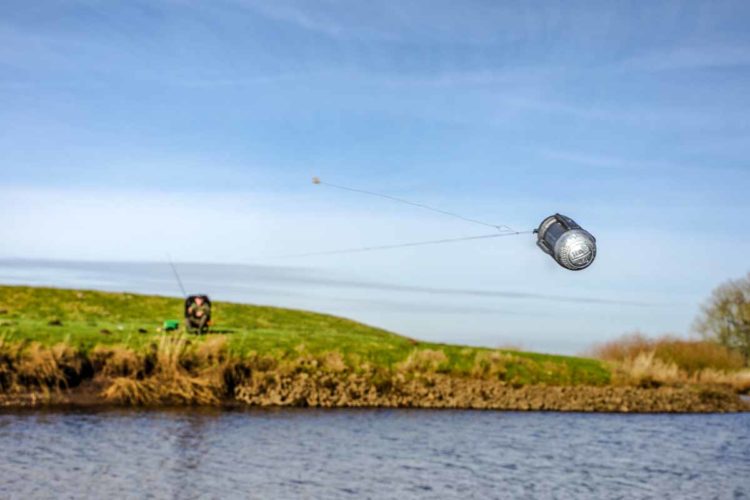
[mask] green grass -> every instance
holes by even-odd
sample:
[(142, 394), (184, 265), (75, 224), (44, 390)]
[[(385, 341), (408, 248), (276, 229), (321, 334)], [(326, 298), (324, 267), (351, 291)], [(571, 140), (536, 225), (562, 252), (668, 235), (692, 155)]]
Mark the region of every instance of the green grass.
[[(338, 317), (303, 311), (220, 302), (215, 302), (212, 315), (215, 330), (226, 331), (230, 352), (239, 359), (253, 354), (278, 358), (292, 358), (302, 354), (321, 355), (331, 352), (340, 352), (348, 365), (355, 368), (366, 363), (375, 368), (394, 370), (417, 350), (443, 351), (446, 359), (433, 371), (460, 376), (476, 376), (481, 357), (493, 355), (502, 357), (502, 378), (512, 383), (524, 384), (539, 383), (558, 385), (581, 384), (602, 385), (610, 382), (610, 370), (602, 363), (593, 359), (420, 342), (380, 329)], [(165, 319), (182, 319), (183, 303), (182, 299), (124, 293), (112, 293), (45, 288), (0, 286), (0, 337), (6, 342), (37, 342), (49, 346), (62, 342), (86, 353), (98, 345), (123, 345), (134, 350), (146, 350), (164, 334), (157, 330)], [(197, 344), (219, 333), (193, 339)]]

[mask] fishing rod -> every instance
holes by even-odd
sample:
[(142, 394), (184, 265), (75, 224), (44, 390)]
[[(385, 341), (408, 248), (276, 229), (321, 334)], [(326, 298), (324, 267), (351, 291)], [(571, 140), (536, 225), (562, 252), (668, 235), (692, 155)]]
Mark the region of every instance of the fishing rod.
[(183, 297), (187, 297), (188, 295), (183, 285), (183, 283), (175, 265), (170, 255), (168, 253), (167, 256), (168, 262), (172, 270), (181, 291)]

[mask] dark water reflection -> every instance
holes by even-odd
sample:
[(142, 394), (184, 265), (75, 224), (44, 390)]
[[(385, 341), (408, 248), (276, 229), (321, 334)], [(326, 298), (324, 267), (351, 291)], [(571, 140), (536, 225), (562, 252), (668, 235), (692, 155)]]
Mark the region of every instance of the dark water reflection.
[(452, 411), (356, 410), (321, 411), (307, 410), (214, 412), (210, 411), (109, 411), (95, 412), (0, 413), (0, 498), (336, 498), (341, 497), (414, 498), (748, 498), (750, 494), (750, 415), (604, 415)]

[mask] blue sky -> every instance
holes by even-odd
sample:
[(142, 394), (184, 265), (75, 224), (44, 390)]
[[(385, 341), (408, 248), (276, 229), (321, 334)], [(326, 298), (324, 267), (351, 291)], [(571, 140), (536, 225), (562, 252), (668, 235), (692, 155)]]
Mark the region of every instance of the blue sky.
[[(527, 230), (557, 210), (573, 217), (598, 237), (601, 252), (595, 265), (581, 274), (560, 270), (525, 237), (282, 263), (345, 279), (408, 286), (553, 294), (648, 302), (650, 307), (539, 302), (532, 299), (445, 298), (454, 310), (450, 319), (408, 314), (427, 298), (394, 299), (387, 291), (369, 290), (399, 309), (398, 315), (386, 308), (354, 311), (354, 317), (419, 336), (487, 344), (507, 342), (568, 352), (632, 329), (687, 334), (700, 302), (718, 282), (747, 273), (750, 238), (747, 234), (750, 139), (750, 5), (745, 2), (453, 2), (227, 1), (3, 2), (0, 8), (0, 258), (155, 261), (169, 251), (178, 261), (265, 264), (269, 255), (484, 234), (484, 229), (410, 208), (311, 186), (310, 176), (408, 198)], [(525, 314), (474, 314), (479, 301)], [(312, 308), (345, 313), (320, 293)]]

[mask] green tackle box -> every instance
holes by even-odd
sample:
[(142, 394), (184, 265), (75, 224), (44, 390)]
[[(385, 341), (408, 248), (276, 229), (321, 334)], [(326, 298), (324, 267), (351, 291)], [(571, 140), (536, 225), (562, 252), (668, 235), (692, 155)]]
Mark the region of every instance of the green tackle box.
[(178, 320), (165, 320), (163, 324), (163, 330), (166, 331), (173, 331), (178, 329), (180, 324)]

